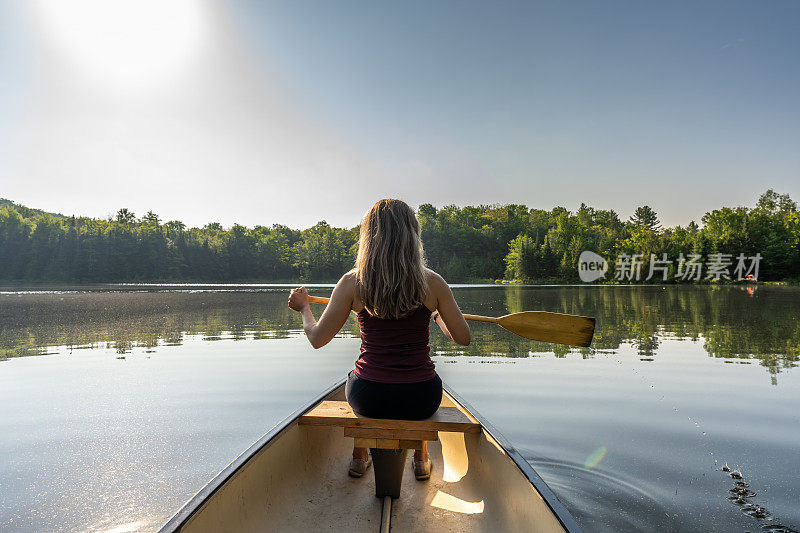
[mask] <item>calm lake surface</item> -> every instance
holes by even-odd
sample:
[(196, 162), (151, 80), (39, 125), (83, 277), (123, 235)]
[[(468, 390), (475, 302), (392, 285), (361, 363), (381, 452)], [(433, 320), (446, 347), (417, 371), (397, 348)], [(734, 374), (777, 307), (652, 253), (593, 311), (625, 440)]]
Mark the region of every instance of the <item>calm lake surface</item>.
[[(593, 349), (579, 350), (521, 339), (493, 325), (472, 323), (473, 343), (465, 349), (448, 342), (437, 330), (431, 334), (435, 362), (440, 376), (508, 437), (545, 480), (586, 531), (790, 531), (800, 529), (800, 308), (800, 289), (793, 287), (508, 287), (454, 287), (457, 300), (464, 312), (497, 316), (523, 310), (546, 310), (598, 317)], [(110, 286), (39, 290), (0, 289), (0, 531), (154, 531), (212, 477), (279, 421), (351, 369), (359, 347), (358, 330), (352, 319), (328, 346), (314, 351), (302, 335), (300, 317), (286, 308), (286, 286)], [(318, 286), (310, 293), (329, 296), (330, 287)], [(743, 476), (736, 480), (722, 468), (726, 465)]]

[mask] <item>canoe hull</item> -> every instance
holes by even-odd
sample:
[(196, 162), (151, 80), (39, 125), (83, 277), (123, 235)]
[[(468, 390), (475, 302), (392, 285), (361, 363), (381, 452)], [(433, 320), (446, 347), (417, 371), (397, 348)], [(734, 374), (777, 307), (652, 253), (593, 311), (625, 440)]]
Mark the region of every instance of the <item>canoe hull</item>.
[[(352, 439), (344, 438), (342, 427), (298, 425), (297, 418), (321, 400), (344, 400), (344, 382), (340, 382), (264, 436), (194, 497), (162, 528), (163, 532), (243, 531), (377, 531), (381, 520), (382, 501), (374, 496), (374, 483), (371, 470), (361, 479), (347, 477), (347, 468), (352, 450)], [(579, 531), (577, 525), (550, 490), (513, 447), (450, 390), (446, 388), (442, 405), (457, 407), (483, 425), (478, 434), (439, 433), (439, 440), (428, 443), (434, 468), (430, 481), (418, 482), (414, 479), (410, 461), (406, 468), (401, 496), (393, 503), (391, 525), (397, 531)]]

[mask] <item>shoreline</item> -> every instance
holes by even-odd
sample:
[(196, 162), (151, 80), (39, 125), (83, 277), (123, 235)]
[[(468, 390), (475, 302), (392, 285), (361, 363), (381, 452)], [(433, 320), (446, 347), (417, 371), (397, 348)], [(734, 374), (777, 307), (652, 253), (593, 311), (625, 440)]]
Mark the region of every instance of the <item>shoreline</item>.
[[(311, 283), (305, 283), (301, 281), (288, 281), (196, 282), (186, 281), (144, 282), (88, 282), (84, 283), (56, 282), (1, 281), (0, 286), (0, 294), (63, 292), (140, 292), (156, 291), (160, 289), (182, 291), (205, 291), (252, 290), (290, 289), (299, 286), (304, 286), (312, 291), (316, 289), (329, 289), (335, 287), (336, 281)], [(600, 282), (585, 283), (563, 280), (548, 280), (524, 282), (519, 280), (469, 280), (449, 283), (452, 288), (527, 287), (688, 287), (717, 287), (799, 286), (800, 282), (792, 280), (770, 281), (740, 281), (677, 283), (636, 283)]]

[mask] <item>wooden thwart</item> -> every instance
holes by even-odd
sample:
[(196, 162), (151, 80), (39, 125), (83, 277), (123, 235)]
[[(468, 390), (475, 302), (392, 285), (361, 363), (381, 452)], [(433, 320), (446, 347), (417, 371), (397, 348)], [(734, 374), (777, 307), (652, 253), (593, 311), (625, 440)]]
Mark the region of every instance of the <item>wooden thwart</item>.
[(354, 440), (354, 446), (357, 447), (367, 448), (390, 449), (396, 450), (403, 449), (421, 449), (422, 447), (423, 440), (391, 439), (359, 438), (357, 436)]
[(363, 438), (396, 439), (415, 440), (423, 440), (434, 441), (438, 440), (438, 432), (434, 431), (413, 430), (401, 429), (382, 429), (376, 428), (344, 427), (344, 437)]
[(455, 407), (440, 407), (432, 417), (422, 420), (375, 419), (357, 416), (346, 401), (323, 401), (298, 419), (299, 425), (308, 425), (344, 427), (344, 436), (354, 438), (354, 446), (359, 447), (395, 450), (408, 449), (421, 449), (423, 441), (438, 441), (438, 431), (451, 432), (474, 433), (482, 431), (479, 423)]
[[(411, 420), (377, 419), (357, 416), (346, 401), (323, 401), (298, 419), (298, 423), (302, 425), (311, 425), (334, 426), (349, 428), (365, 428), (391, 430), (397, 431), (393, 435), (396, 439), (405, 438), (405, 431), (419, 432), (447, 432), (478, 433), (482, 430), (480, 424), (455, 407), (440, 407), (432, 417), (422, 420)], [(434, 440), (432, 439), (419, 439), (415, 436), (406, 440)]]

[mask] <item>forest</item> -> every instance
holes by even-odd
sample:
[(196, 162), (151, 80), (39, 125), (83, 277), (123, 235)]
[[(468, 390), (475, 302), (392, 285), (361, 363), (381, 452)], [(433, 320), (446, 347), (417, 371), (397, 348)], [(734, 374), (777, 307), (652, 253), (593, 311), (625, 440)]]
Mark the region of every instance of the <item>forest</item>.
[[(731, 280), (737, 255), (760, 256), (759, 281), (798, 281), (800, 277), (800, 212), (795, 201), (770, 189), (760, 196), (753, 207), (722, 207), (705, 213), (699, 224), (693, 221), (684, 226), (662, 227), (656, 212), (648, 206), (639, 206), (627, 221), (612, 210), (596, 209), (583, 204), (574, 213), (561, 206), (550, 210), (531, 209), (523, 205), (444, 206), (422, 205), (417, 208), (427, 264), (450, 282), (505, 281), (533, 283), (579, 282), (577, 265), (581, 251), (590, 250), (609, 260), (611, 271), (597, 282), (634, 282), (638, 279), (614, 280), (614, 258), (640, 254), (643, 275), (656, 259), (669, 258), (670, 263), (656, 279), (638, 282), (705, 282), (707, 277), (687, 278), (678, 277), (690, 253), (702, 257), (729, 253)], [(228, 228), (214, 222), (190, 228), (178, 220), (164, 221), (152, 211), (140, 217), (124, 207), (111, 219), (98, 219), (49, 213), (0, 199), (0, 280), (7, 282), (226, 282), (335, 281), (354, 264), (359, 228), (336, 228), (323, 221), (302, 231), (282, 225), (246, 227), (236, 224)]]

